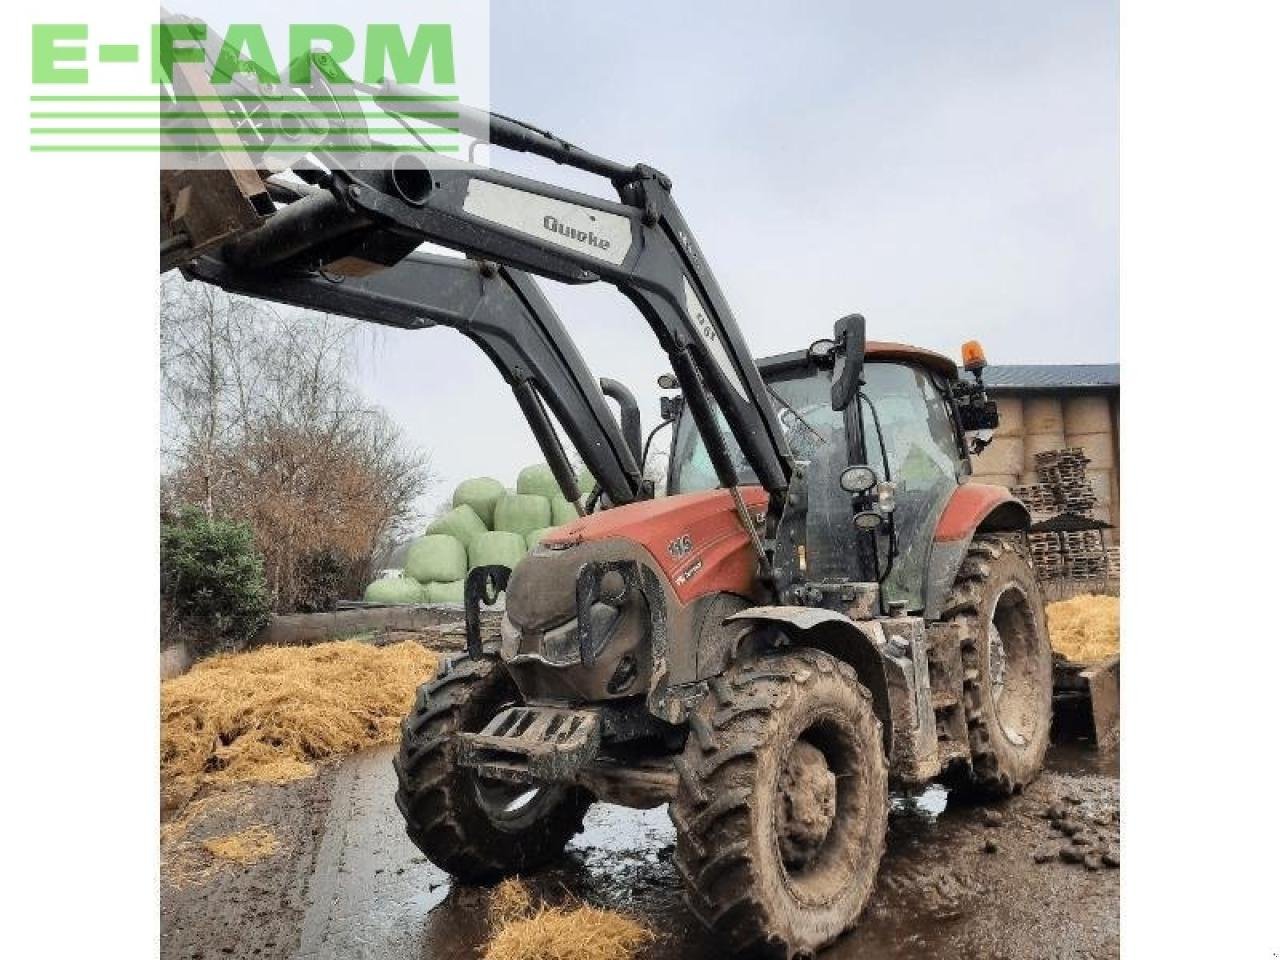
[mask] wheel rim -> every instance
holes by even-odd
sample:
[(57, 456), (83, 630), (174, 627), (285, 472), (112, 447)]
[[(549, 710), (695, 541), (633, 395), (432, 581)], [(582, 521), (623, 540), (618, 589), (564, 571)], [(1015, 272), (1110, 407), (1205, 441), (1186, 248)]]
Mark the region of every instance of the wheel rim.
[(1042, 720), (1039, 699), (1041, 683), (1036, 674), (1038, 633), (1028, 597), (1019, 585), (1011, 583), (1003, 588), (992, 604), (987, 626), (987, 667), (994, 713), (997, 724), (1007, 740), (1017, 746), (1023, 746), (1030, 742)]
[(547, 788), (532, 787), (483, 777), (475, 776), (473, 780), (477, 801), (489, 819), (497, 823), (512, 823), (522, 819), (537, 803)]
[(988, 666), (994, 702), (998, 705), (1003, 695), (1007, 662), (1003, 642), (998, 628), (993, 620), (988, 626)]
[(863, 843), (857, 826), (864, 822), (869, 800), (867, 785), (858, 768), (858, 746), (850, 732), (832, 716), (822, 716), (812, 722), (796, 737), (780, 764), (774, 790), (773, 819), (774, 848), (780, 873), (792, 896), (805, 905), (824, 905), (845, 890), (857, 867), (855, 852)]

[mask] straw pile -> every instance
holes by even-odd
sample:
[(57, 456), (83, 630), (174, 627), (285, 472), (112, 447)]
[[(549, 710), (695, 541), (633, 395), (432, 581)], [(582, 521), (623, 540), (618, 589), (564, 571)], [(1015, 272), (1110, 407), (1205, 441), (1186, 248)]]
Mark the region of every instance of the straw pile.
[(1116, 596), (1081, 595), (1067, 600), (1049, 604), (1046, 608), (1051, 644), (1054, 650), (1073, 662), (1088, 662), (1100, 660), (1118, 653), (1120, 648), (1119, 623), (1120, 601)]
[(499, 884), (491, 897), (490, 912), (497, 928), (486, 946), (482, 960), (625, 960), (634, 956), (638, 948), (654, 940), (654, 935), (647, 927), (624, 915), (581, 904), (570, 907), (535, 906), (528, 890), (516, 879)]
[(261, 825), (254, 825), (231, 834), (207, 839), (202, 842), (203, 849), (216, 858), (233, 862), (242, 865), (254, 864), (271, 856), (279, 849), (280, 844), (273, 832)]
[(411, 706), (416, 688), (434, 672), (438, 656), (409, 641), (380, 648), (354, 641), (340, 641), (308, 647), (268, 647), (246, 653), (215, 656), (196, 665), (190, 672), (161, 684), (161, 783), (163, 808), (168, 812), (185, 804), (202, 786), (251, 781), (282, 783), (313, 774), (315, 762), (396, 739), (400, 720)]

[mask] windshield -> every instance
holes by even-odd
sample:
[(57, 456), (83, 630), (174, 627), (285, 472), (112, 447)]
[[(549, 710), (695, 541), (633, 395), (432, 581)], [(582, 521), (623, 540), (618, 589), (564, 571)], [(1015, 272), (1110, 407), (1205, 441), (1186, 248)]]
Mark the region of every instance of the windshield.
[[(830, 408), (830, 378), (821, 372), (802, 370), (794, 374), (767, 381), (775, 411), (779, 414), (789, 449), (796, 460), (812, 460), (819, 447), (834, 441), (843, 446), (843, 415)], [(712, 489), (718, 486), (718, 479), (704, 443), (691, 416), (681, 416), (674, 442), (668, 492), (674, 494)], [(757, 484), (759, 480), (729, 430), (721, 411), (715, 408), (716, 425), (725, 438), (729, 452), (743, 484)], [(779, 396), (786, 404), (778, 402)]]
[[(875, 362), (865, 365), (863, 393), (873, 406), (882, 428), (889, 473), (896, 485), (895, 531), (898, 550), (883, 588), (887, 600), (901, 600), (912, 610), (922, 608), (924, 576), (934, 528), (965, 464), (944, 395), (926, 370), (909, 364)], [(847, 578), (858, 565), (849, 531), (849, 497), (841, 493), (834, 478), (854, 460), (847, 453), (843, 414), (830, 409), (830, 375), (811, 369), (803, 369), (767, 380), (770, 388), (795, 411), (774, 400), (793, 457), (812, 464), (810, 476), (829, 477), (832, 482), (810, 483), (807, 531), (809, 572), (812, 577)], [(680, 419), (673, 447), (668, 493), (685, 493), (718, 487), (716, 474), (691, 416)], [(744, 484), (758, 482), (717, 410), (717, 421)], [(864, 404), (863, 411), (868, 437), (867, 461), (882, 478), (886, 468), (875, 435), (870, 408)]]
[[(926, 372), (913, 366), (875, 362), (865, 365), (863, 392), (875, 407), (883, 429), (891, 473), (901, 488), (928, 490), (937, 475), (954, 476), (961, 457), (944, 397)], [(803, 369), (766, 380), (791, 453), (797, 460), (812, 461), (820, 448), (833, 443), (844, 449), (843, 414), (830, 407), (831, 378), (823, 371)], [(713, 489), (720, 484), (693, 417), (681, 416), (674, 440), (668, 489), (673, 494)], [(713, 413), (743, 484), (758, 484), (758, 478), (736, 443), (718, 407)], [(873, 433), (868, 440), (867, 459), (879, 474), (884, 469)], [(869, 414), (864, 404), (864, 412), (870, 431)]]

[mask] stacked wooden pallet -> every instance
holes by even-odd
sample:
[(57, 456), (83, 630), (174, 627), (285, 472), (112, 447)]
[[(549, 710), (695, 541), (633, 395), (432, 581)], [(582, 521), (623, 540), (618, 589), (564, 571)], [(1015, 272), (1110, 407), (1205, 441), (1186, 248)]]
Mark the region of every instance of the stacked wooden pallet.
[(1060, 534), (1056, 532), (1030, 533), (1028, 537), (1033, 567), (1041, 580), (1063, 576), (1064, 564)]
[[(1030, 510), (1034, 524), (1066, 514), (1091, 519), (1097, 498), (1087, 479), (1086, 470), (1090, 461), (1078, 446), (1040, 452), (1035, 455), (1037, 483), (1013, 487), (1012, 491)], [(1118, 576), (1118, 548), (1108, 548), (1099, 529), (1061, 529), (1030, 534), (1029, 539), (1033, 565), (1039, 578), (1047, 580), (1066, 578), (1077, 580), (1092, 580)]]
[(1015, 486), (1011, 490), (1012, 494), (1026, 505), (1033, 515), (1033, 520), (1037, 520), (1050, 517), (1060, 512), (1057, 495), (1053, 486), (1049, 484), (1039, 483)]
[(1035, 457), (1036, 473), (1041, 485), (1051, 486), (1060, 510), (1088, 516), (1098, 501), (1086, 475), (1086, 469), (1090, 461), (1079, 447), (1039, 452)]
[(1065, 575), (1073, 579), (1098, 579), (1106, 576), (1107, 570), (1106, 553), (1100, 530), (1082, 530), (1062, 533)]
[(1106, 548), (1107, 573), (1107, 577), (1111, 579), (1118, 580), (1121, 574), (1120, 557), (1120, 549), (1118, 545), (1113, 545)]

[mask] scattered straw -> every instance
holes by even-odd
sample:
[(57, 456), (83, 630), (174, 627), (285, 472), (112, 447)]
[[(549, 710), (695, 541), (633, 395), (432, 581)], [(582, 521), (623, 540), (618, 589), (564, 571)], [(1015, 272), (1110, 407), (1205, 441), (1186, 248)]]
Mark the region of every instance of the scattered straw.
[(502, 881), (491, 891), (489, 903), (489, 920), (496, 928), (529, 916), (534, 910), (534, 901), (531, 893), (517, 876)]
[(216, 656), (198, 664), (186, 674), (163, 682), (161, 693), (161, 770), (162, 806), (170, 811), (187, 802), (203, 785), (251, 781), (284, 782), (311, 775), (314, 762), (396, 739), (400, 720), (411, 706), (416, 687), (433, 673), (439, 656), (410, 641), (380, 648), (350, 640), (305, 647), (268, 647), (246, 653)]
[(271, 856), (279, 850), (280, 844), (274, 833), (262, 825), (254, 825), (234, 833), (204, 840), (202, 844), (203, 849), (218, 859), (231, 861), (243, 865), (254, 864)]
[(226, 817), (240, 815), (252, 802), (248, 787), (234, 787), (215, 792), (188, 803), (178, 815), (161, 824), (160, 834), (162, 874), (167, 883), (179, 888), (194, 883), (202, 883), (226, 864), (204, 846), (204, 841), (190, 835), (205, 833), (210, 826), (225, 821)]
[(634, 956), (638, 948), (654, 939), (651, 931), (630, 918), (620, 914), (584, 905), (571, 908), (541, 908), (531, 916), (513, 921), (499, 928), (486, 946), (483, 960), (625, 960)]
[(489, 909), (495, 932), (485, 947), (483, 960), (629, 960), (639, 948), (654, 939), (654, 934), (647, 927), (624, 915), (581, 904), (569, 907), (534, 906), (532, 894), (517, 878), (500, 883), (491, 894)]
[(1120, 600), (1116, 596), (1082, 595), (1067, 600), (1049, 604), (1046, 608), (1052, 648), (1073, 662), (1090, 662), (1100, 660), (1118, 653), (1120, 647), (1119, 624)]

